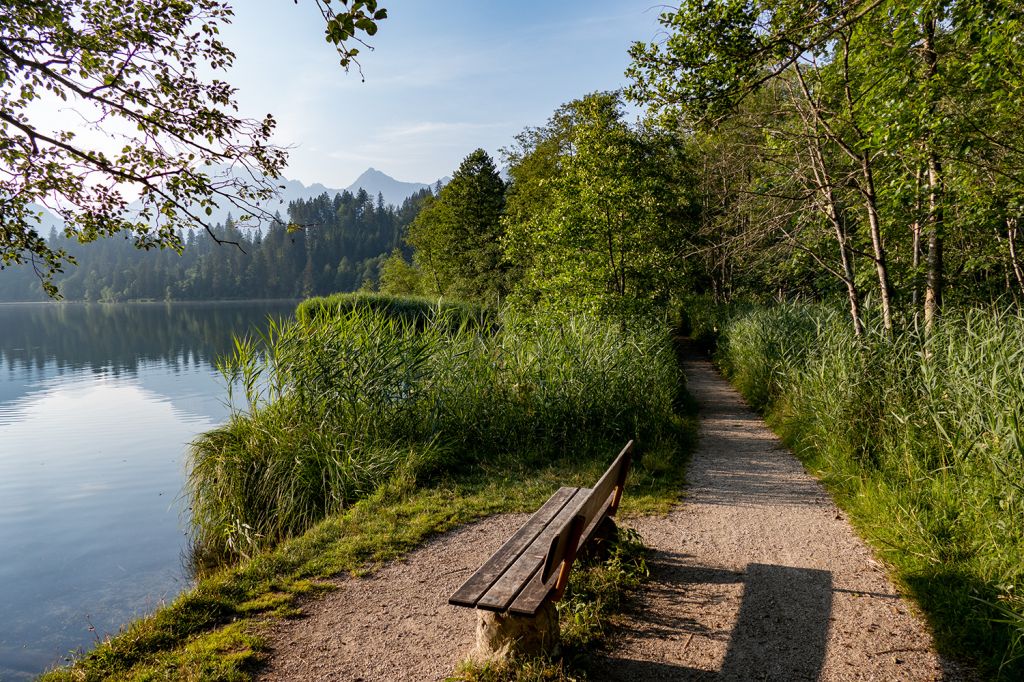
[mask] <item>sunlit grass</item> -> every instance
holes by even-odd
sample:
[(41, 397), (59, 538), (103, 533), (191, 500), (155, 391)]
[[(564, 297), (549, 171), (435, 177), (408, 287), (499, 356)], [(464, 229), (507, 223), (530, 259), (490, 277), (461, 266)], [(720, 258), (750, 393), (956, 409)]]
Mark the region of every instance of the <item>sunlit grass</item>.
[(337, 293), (326, 296), (307, 298), (296, 307), (296, 317), (303, 321), (311, 321), (316, 318), (343, 315), (355, 310), (374, 310), (403, 321), (423, 325), (441, 316), (454, 325), (482, 326), (492, 324), (496, 312), (482, 305), (449, 299), (412, 296), (399, 297), (375, 293)]

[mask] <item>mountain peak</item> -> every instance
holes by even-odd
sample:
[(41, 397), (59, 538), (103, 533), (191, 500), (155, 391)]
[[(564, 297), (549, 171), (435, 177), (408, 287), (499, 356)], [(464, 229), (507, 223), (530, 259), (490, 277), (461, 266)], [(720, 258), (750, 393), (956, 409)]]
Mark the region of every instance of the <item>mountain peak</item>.
[(370, 167), (365, 171), (346, 189), (354, 194), (363, 189), (371, 196), (383, 195), (385, 203), (399, 206), (407, 197), (430, 186), (424, 183), (399, 181), (377, 169)]
[(400, 182), (386, 173), (375, 168), (369, 167), (359, 175), (357, 179), (353, 182), (353, 186), (362, 181), (381, 181)]

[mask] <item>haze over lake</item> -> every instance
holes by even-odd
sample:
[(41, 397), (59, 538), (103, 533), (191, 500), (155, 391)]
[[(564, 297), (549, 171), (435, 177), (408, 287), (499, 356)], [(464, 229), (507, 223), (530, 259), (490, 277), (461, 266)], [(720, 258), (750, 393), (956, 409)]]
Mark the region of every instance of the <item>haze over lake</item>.
[(233, 335), (264, 326), (268, 316), (289, 316), (294, 302), (234, 302), (230, 303), (81, 305), (51, 304), (0, 305), (0, 581), (0, 681), (28, 679), (80, 648), (86, 649), (133, 618), (172, 598), (189, 585), (184, 563), (186, 516), (181, 494), (185, 473), (186, 444), (196, 435), (221, 423), (227, 415), (225, 386), (213, 366), (215, 356), (230, 349)]

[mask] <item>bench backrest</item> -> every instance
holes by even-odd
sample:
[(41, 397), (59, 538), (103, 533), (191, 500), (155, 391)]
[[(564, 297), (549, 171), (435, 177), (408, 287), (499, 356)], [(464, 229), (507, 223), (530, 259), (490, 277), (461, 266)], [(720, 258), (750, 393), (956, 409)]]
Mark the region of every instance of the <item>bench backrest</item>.
[(580, 506), (577, 512), (552, 539), (542, 570), (542, 580), (545, 584), (557, 570), (558, 576), (552, 595), (554, 601), (560, 600), (567, 586), (570, 570), (578, 551), (590, 538), (606, 516), (614, 516), (618, 508), (632, 459), (633, 443), (631, 439), (625, 446), (598, 482), (591, 490)]
[(633, 444), (630, 440), (593, 488), (562, 487), (449, 598), (449, 603), (459, 606), (524, 615), (535, 615), (545, 601), (553, 597), (556, 601), (562, 597), (573, 561), (579, 548), (596, 532), (603, 518), (616, 513), (630, 464)]

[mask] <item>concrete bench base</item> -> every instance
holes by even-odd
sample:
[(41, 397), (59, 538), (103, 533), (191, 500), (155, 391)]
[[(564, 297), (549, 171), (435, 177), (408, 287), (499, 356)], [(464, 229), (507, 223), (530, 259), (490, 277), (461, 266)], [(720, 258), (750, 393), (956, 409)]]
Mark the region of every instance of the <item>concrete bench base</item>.
[(559, 635), (558, 613), (554, 602), (548, 601), (532, 616), (482, 610), (476, 609), (476, 645), (472, 658), (481, 662), (497, 662), (513, 656), (557, 655), (560, 642)]

